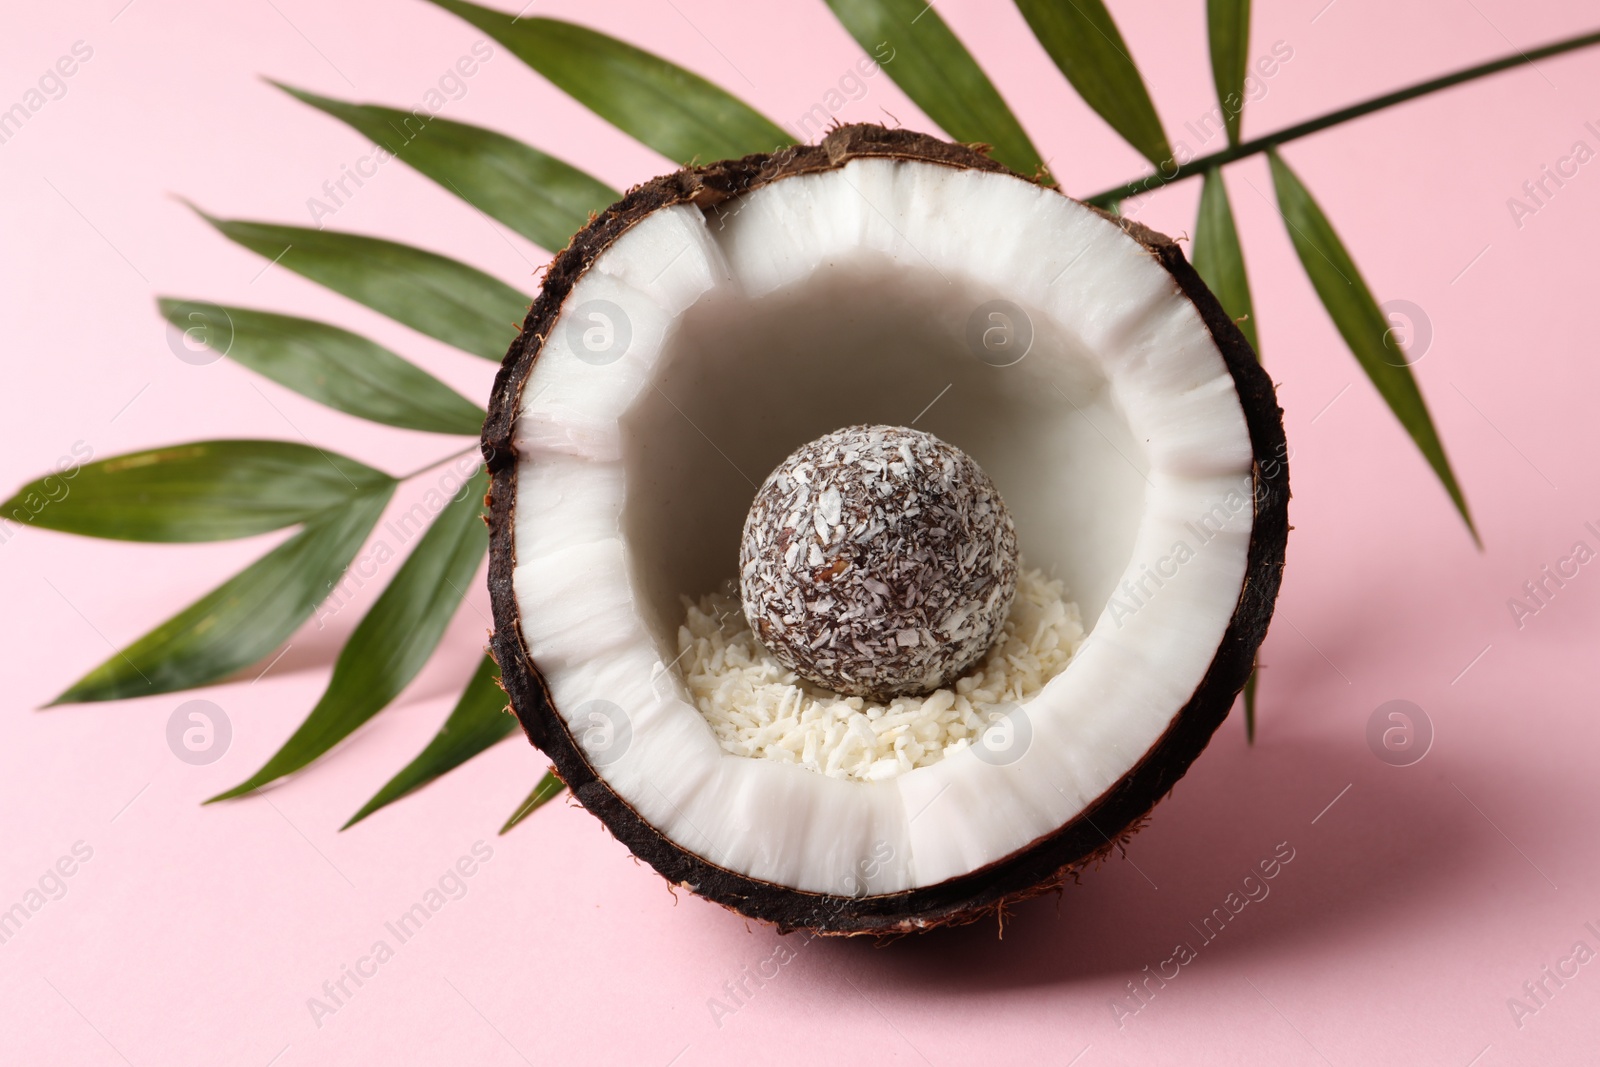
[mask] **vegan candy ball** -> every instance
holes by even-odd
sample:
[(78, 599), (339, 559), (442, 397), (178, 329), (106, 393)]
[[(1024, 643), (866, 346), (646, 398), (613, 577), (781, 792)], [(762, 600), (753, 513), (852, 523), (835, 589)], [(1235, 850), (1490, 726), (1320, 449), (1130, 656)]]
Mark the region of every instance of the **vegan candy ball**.
[(980, 659), (1001, 631), (1016, 590), (1018, 553), (1014, 524), (992, 481), (967, 454), (930, 434), (905, 427), (860, 424), (835, 431), (799, 447), (772, 472), (759, 489), (745, 523), (740, 554), (740, 590), (744, 612), (754, 632), (779, 661), (805, 679), (840, 694), (881, 700), (930, 692), (953, 680)]

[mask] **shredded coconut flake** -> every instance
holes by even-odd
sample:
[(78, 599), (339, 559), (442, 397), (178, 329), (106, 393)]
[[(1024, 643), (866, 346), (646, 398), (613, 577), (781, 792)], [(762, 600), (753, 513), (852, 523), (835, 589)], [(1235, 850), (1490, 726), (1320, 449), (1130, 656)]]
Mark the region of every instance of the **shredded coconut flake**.
[(734, 590), (708, 594), (696, 602), (684, 596), (686, 618), (678, 633), (679, 667), (693, 700), (727, 753), (796, 763), (831, 777), (870, 780), (885, 779), (936, 762), (967, 747), (989, 723), (986, 713), (1002, 705), (1025, 703), (1065, 668), (1082, 644), (1084, 633), (1078, 606), (1066, 598), (1062, 582), (1026, 567), (1019, 569), (1016, 595), (1000, 637), (980, 661), (951, 685), (920, 697), (898, 697), (884, 704), (862, 697), (847, 697), (813, 685), (779, 663), (751, 632)]

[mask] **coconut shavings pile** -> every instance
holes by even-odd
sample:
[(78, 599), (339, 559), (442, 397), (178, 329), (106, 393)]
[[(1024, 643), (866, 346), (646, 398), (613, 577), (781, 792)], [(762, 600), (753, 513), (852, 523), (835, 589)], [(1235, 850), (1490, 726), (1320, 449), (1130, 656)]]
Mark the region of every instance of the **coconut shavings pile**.
[(685, 596), (686, 619), (679, 629), (679, 668), (695, 703), (728, 753), (800, 764), (830, 777), (879, 781), (936, 762), (967, 747), (989, 724), (988, 713), (1003, 705), (1024, 703), (1064, 669), (1085, 639), (1078, 606), (1066, 599), (1062, 581), (1049, 579), (1041, 570), (1020, 567), (1015, 598), (1001, 636), (980, 661), (951, 685), (923, 696), (900, 697), (883, 704), (863, 697), (846, 697), (811, 684), (783, 666), (755, 637), (744, 617), (739, 598), (731, 592), (709, 593), (696, 603)]

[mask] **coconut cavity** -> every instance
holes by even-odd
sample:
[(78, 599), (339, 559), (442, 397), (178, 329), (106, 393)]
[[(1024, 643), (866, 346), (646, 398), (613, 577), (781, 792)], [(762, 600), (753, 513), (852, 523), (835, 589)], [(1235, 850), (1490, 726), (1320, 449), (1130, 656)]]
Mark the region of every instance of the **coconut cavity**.
[[(558, 258), (559, 305), (535, 306), (519, 363), (507, 364), (515, 417), (499, 446), (514, 453), (515, 499), (496, 481), (497, 555), (507, 579), (496, 595), (497, 651), (519, 714), (587, 804), (657, 868), (742, 910), (782, 922), (867, 931), (916, 928), (918, 914), (871, 919), (865, 910), (805, 911), (818, 893), (856, 900), (927, 889), (929, 908), (953, 915), (983, 893), (1014, 895), (1105, 844), (1087, 815), (1114, 836), (1171, 787), (1242, 683), (1276, 588), (1276, 570), (1244, 582), (1257, 513), (1252, 442), (1235, 377), (1249, 375), (1258, 426), (1278, 426), (1270, 386), (1204, 289), (1207, 318), (1181, 284), (1197, 285), (1181, 258), (1084, 206), (966, 155), (968, 169), (909, 158), (834, 159), (820, 149), (800, 149), (814, 163), (733, 197), (656, 190), (668, 203), (613, 227), (592, 263), (576, 275)], [(852, 423), (913, 424), (966, 451), (989, 475), (1011, 511), (1022, 556), (1072, 590), (1088, 632), (1081, 643), (1064, 622), (1050, 639), (1071, 652), (1059, 669), (1005, 666), (1038, 682), (1038, 691), (980, 729), (1005, 732), (1007, 745), (951, 744), (948, 724), (935, 758), (878, 781), (868, 775), (824, 774), (764, 751), (784, 744), (780, 713), (744, 726), (705, 711), (692, 668), (732, 656), (739, 634), (686, 621), (681, 597), (717, 588), (736, 569), (743, 521), (760, 479), (801, 443)], [(973, 873), (1035, 854), (1045, 858), (976, 889), (947, 889)], [(876, 729), (871, 749), (839, 760), (868, 770), (883, 759)], [(1282, 478), (1271, 498), (1276, 559), (1281, 563)], [(1239, 604), (1255, 594), (1248, 634), (1228, 637)], [(1167, 738), (1183, 742), (1168, 762), (1145, 760)], [(1204, 705), (1195, 740), (1180, 713)], [(717, 601), (699, 601), (694, 612), (724, 616)], [(1225, 359), (1216, 336), (1241, 349)]]

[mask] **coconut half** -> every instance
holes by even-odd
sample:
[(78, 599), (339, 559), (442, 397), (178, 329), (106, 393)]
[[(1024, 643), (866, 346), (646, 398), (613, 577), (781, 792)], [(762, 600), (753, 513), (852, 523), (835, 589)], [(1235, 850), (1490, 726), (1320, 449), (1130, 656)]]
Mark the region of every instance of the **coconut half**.
[[(1056, 886), (1130, 833), (1202, 750), (1248, 676), (1279, 586), (1287, 532), (1288, 483), (1281, 410), (1248, 344), (1171, 240), (1011, 173), (976, 150), (903, 130), (849, 125), (814, 145), (688, 169), (645, 183), (592, 221), (555, 260), (497, 379), (483, 442), (491, 472), (493, 647), (515, 714), (583, 806), (669, 881), (758, 920), (830, 934), (896, 934), (975, 918)], [(846, 425), (914, 424), (963, 449), (984, 468), (1010, 508), (1023, 557), (1067, 585), (1089, 634), (1069, 663), (1034, 696), (996, 716), (979, 744), (883, 781), (840, 780), (788, 762), (727, 754), (688, 695), (676, 662), (684, 596), (701, 597), (737, 575), (741, 528), (759, 482), (798, 445)]]

